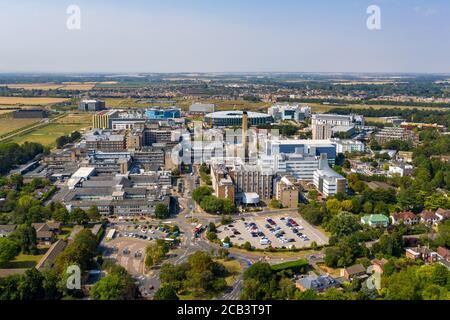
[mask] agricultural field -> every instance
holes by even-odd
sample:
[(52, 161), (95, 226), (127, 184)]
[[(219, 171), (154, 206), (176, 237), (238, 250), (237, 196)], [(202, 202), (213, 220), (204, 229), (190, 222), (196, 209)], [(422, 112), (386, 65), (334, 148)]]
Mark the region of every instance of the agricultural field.
[(45, 105), (63, 102), (69, 99), (64, 98), (57, 98), (37, 97), (33, 98), (17, 97), (0, 97), (0, 105), (26, 105), (30, 106), (31, 105), (35, 106), (40, 105)]
[(0, 118), (0, 135), (4, 135), (5, 134), (16, 130), (33, 124), (37, 123), (41, 120), (39, 119), (20, 119), (4, 118)]
[(341, 108), (363, 109), (367, 109), (371, 108), (376, 109), (391, 109), (395, 108), (402, 109), (408, 109), (429, 110), (438, 110), (442, 111), (447, 109), (436, 107), (428, 107), (406, 106), (384, 105), (364, 105), (359, 104), (337, 105), (325, 105), (318, 103), (309, 103), (305, 102), (305, 103), (300, 102), (300, 104), (304, 104), (310, 106), (313, 112), (317, 113), (318, 112), (326, 112), (332, 109)]
[(52, 123), (50, 124), (14, 138), (9, 141), (21, 144), (27, 141), (30, 142), (35, 142), (43, 144), (45, 146), (53, 147), (57, 138), (64, 135), (68, 135), (74, 131), (80, 131), (90, 126), (89, 125), (77, 124), (68, 124)]
[(92, 122), (92, 114), (86, 113), (70, 113), (65, 116), (57, 120), (56, 123), (63, 124), (84, 124), (89, 126)]
[(56, 89), (65, 90), (71, 90), (88, 91), (95, 87), (98, 84), (114, 84), (114, 82), (104, 82), (100, 83), (94, 82), (65, 82), (61, 83), (38, 83), (8, 84), (0, 85), (1, 86), (6, 86), (12, 89), (38, 90), (58, 90)]

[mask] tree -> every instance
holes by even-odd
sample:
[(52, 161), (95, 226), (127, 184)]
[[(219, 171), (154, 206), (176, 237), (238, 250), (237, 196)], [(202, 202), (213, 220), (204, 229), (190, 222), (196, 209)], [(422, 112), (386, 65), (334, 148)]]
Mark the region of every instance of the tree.
[(212, 189), (209, 187), (205, 186), (201, 186), (193, 190), (192, 194), (193, 200), (200, 204), (203, 199), (207, 196), (213, 195), (212, 194)]
[(115, 272), (106, 276), (96, 283), (91, 290), (90, 297), (95, 300), (133, 300), (139, 297), (139, 293), (138, 289), (134, 283), (133, 278), (125, 271), (120, 272)]
[(275, 199), (273, 199), (272, 201), (271, 199), (270, 206), (272, 208), (277, 209), (281, 209), (283, 207), (280, 201), (279, 201)]
[(161, 219), (166, 219), (169, 215), (169, 211), (168, 207), (164, 204), (162, 203), (158, 203), (155, 208), (155, 214), (156, 218)]
[(36, 230), (30, 224), (24, 224), (17, 227), (17, 229), (9, 236), (12, 240), (16, 241), (19, 246), (21, 251), (25, 254), (37, 254), (37, 249)]
[(338, 215), (332, 218), (327, 225), (327, 228), (335, 237), (340, 238), (344, 236), (349, 235), (355, 232), (360, 229), (360, 225), (357, 220), (352, 214), (343, 212)]
[(223, 201), (215, 196), (211, 195), (203, 198), (200, 204), (201, 208), (205, 211), (209, 213), (219, 213), (222, 211), (223, 207)]
[(0, 267), (2, 267), (15, 257), (20, 251), (20, 249), (16, 242), (13, 241), (7, 238), (0, 238)]
[(97, 240), (90, 230), (84, 229), (78, 233), (75, 237), (74, 241), (67, 246), (57, 257), (55, 262), (55, 266), (56, 270), (61, 273), (70, 265), (77, 265), (83, 270), (87, 270), (92, 264), (92, 260), (96, 254), (97, 244)]
[(99, 212), (98, 207), (95, 205), (91, 205), (93, 206), (90, 206), (86, 213), (90, 221), (96, 221), (100, 220), (101, 216)]
[(74, 208), (70, 214), (69, 215), (69, 221), (74, 223), (81, 224), (86, 223), (89, 219), (89, 218), (86, 212), (80, 208)]
[(153, 299), (156, 300), (179, 300), (179, 298), (177, 295), (175, 288), (170, 285), (165, 285), (161, 287), (160, 287), (156, 292)]
[(147, 267), (151, 267), (161, 261), (169, 251), (169, 247), (167, 243), (163, 240), (161, 239), (156, 240), (156, 241), (149, 244), (146, 249), (146, 258), (145, 263)]

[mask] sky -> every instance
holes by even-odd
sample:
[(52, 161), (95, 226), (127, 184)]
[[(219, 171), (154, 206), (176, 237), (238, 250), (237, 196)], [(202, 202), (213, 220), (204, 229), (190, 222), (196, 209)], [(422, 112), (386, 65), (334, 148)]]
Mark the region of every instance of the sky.
[[(101, 72), (116, 73), (149, 72), (389, 72), (450, 73), (450, 1), (446, 0), (219, 0), (69, 0), (0, 0), (0, 72)], [(369, 16), (366, 11), (369, 5), (378, 5), (381, 13), (381, 30), (368, 30), (366, 23)], [(71, 17), (66, 11), (71, 4), (80, 7), (80, 30), (67, 29), (67, 20)]]

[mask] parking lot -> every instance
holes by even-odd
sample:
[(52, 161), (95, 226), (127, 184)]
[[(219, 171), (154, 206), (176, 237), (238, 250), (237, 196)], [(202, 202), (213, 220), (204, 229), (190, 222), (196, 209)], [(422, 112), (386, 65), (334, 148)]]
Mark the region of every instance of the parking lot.
[(135, 238), (149, 241), (159, 239), (164, 239), (170, 236), (171, 234), (169, 230), (163, 227), (155, 225), (145, 224), (136, 225), (130, 224), (124, 224), (120, 225), (115, 225), (113, 228), (117, 230), (116, 238), (121, 237)]
[(319, 245), (328, 244), (328, 237), (322, 232), (315, 228), (305, 221), (298, 215), (293, 215), (289, 216), (283, 215), (272, 215), (270, 216), (258, 217), (250, 219), (246, 219), (246, 221), (236, 221), (230, 225), (226, 226), (222, 226), (218, 228), (218, 235), (221, 240), (228, 236), (233, 244), (240, 245), (248, 241), (254, 248), (265, 248), (271, 246), (275, 248), (296, 248), (309, 247), (314, 242)]
[(116, 263), (124, 267), (131, 275), (135, 276), (142, 275), (144, 271), (144, 262), (145, 250), (149, 242), (145, 240), (129, 237), (119, 237), (102, 243), (104, 249), (104, 257), (108, 259), (112, 259), (116, 261)]

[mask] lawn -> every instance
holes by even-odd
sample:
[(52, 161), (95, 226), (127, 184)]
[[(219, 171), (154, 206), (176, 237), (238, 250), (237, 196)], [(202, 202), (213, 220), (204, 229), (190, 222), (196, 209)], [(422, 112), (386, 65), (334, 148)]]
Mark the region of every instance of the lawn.
[(6, 268), (11, 269), (17, 269), (32, 268), (36, 266), (36, 265), (41, 259), (44, 255), (47, 250), (48, 250), (49, 246), (39, 246), (38, 251), (39, 251), (37, 255), (28, 255), (20, 253), (19, 255), (15, 257), (15, 259), (11, 261), (7, 264)]
[(38, 97), (34, 98), (14, 97), (0, 97), (0, 105), (44, 105), (58, 103), (68, 100), (69, 99), (63, 98), (56, 98)]
[(15, 142), (21, 144), (27, 141), (30, 142), (35, 142), (43, 144), (45, 146), (54, 146), (57, 138), (64, 135), (68, 135), (74, 131), (81, 130), (90, 126), (86, 124), (65, 124), (51, 123), (51, 124), (44, 126), (20, 136), (18, 136), (12, 139), (11, 142)]
[(20, 119), (4, 118), (0, 118), (0, 135), (2, 135), (13, 131), (27, 126), (39, 122), (39, 119)]

